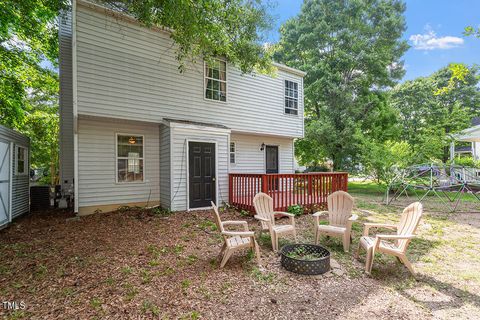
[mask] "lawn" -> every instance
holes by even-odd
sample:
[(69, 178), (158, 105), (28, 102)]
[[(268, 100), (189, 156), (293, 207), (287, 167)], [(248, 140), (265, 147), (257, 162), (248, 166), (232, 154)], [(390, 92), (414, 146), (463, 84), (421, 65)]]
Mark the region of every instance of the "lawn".
[[(145, 210), (126, 208), (120, 211), (75, 218), (70, 213), (54, 211), (25, 216), (0, 233), (0, 297), (2, 301), (22, 301), (26, 306), (25, 310), (9, 311), (0, 308), (0, 315), (8, 319), (33, 318), (101, 318), (120, 319), (143, 318), (178, 319), (297, 319), (345, 319), (420, 319), (438, 318), (475, 319), (480, 312), (480, 257), (478, 250), (480, 243), (480, 218), (479, 214), (433, 212), (427, 211), (419, 229), (419, 237), (412, 242), (409, 256), (418, 273), (416, 280), (394, 258), (382, 256), (376, 258), (371, 278), (363, 273), (363, 256), (360, 262), (342, 251), (341, 240), (323, 238), (321, 243), (332, 251), (334, 271), (322, 276), (301, 276), (284, 271), (279, 264), (279, 257), (272, 253), (268, 236), (260, 238), (262, 256), (260, 268), (250, 252), (237, 254), (219, 271), (217, 258), (222, 242), (209, 211), (181, 212), (165, 215)], [(351, 249), (356, 249), (364, 221), (397, 221), (401, 207), (385, 207), (381, 202), (383, 194), (376, 186), (357, 184), (349, 187), (356, 200), (356, 210), (361, 220), (354, 225), (354, 242)], [(312, 216), (302, 216), (296, 220), (301, 242), (311, 243), (313, 239)], [(259, 228), (257, 222), (234, 211), (223, 211), (222, 218), (247, 220), (251, 229)]]

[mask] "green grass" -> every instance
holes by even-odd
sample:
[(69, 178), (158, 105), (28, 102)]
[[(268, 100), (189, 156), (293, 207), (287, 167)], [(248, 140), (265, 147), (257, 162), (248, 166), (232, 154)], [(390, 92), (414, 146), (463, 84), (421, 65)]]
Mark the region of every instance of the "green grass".
[[(362, 194), (370, 196), (378, 196), (383, 198), (387, 189), (387, 185), (380, 185), (376, 183), (370, 181), (363, 182), (358, 181), (354, 182), (348, 182), (348, 192), (352, 194)], [(408, 194), (414, 198), (416, 193), (416, 196), (422, 198), (427, 192), (427, 190), (423, 190), (411, 188), (407, 190)], [(478, 202), (478, 199), (474, 195), (467, 193), (462, 193), (459, 195), (462, 201), (473, 202)], [(447, 201), (445, 194), (452, 199), (457, 196), (457, 192), (453, 191), (444, 193), (439, 191), (437, 192)], [(432, 199), (436, 198), (434, 193), (430, 192), (427, 196), (427, 199)]]
[(160, 314), (160, 308), (149, 300), (144, 300), (142, 304), (141, 310), (143, 314), (150, 312), (152, 315), (158, 317)]
[(365, 194), (370, 195), (383, 196), (386, 190), (386, 187), (377, 184), (372, 182), (349, 182), (348, 185), (348, 192), (354, 194)]
[[(479, 294), (480, 282), (480, 277), (477, 271), (480, 267), (480, 256), (477, 251), (480, 246), (480, 233), (476, 224), (464, 222), (472, 212), (478, 210), (474, 204), (479, 202), (470, 193), (461, 196), (464, 212), (450, 212), (441, 204), (441, 200), (434, 196), (428, 196), (422, 201), (425, 211), (418, 229), (416, 238), (411, 241), (407, 254), (417, 273), (417, 282), (413, 279), (405, 268), (392, 257), (385, 255), (376, 255), (372, 272), (373, 277), (383, 281), (393, 289), (402, 294), (407, 290), (417, 291), (419, 287), (448, 296), (465, 296), (468, 301), (474, 301)], [(354, 242), (352, 247), (356, 248), (361, 232), (363, 222), (381, 222), (398, 223), (403, 207), (416, 200), (416, 196), (402, 197), (393, 205), (387, 207), (383, 202), (385, 187), (379, 186), (373, 183), (351, 182), (349, 186), (349, 192), (355, 197), (355, 205), (359, 219), (354, 225)], [(339, 250), (333, 250), (334, 255), (344, 267), (349, 259)], [(376, 231), (372, 230), (371, 234), (391, 232), (381, 229)], [(407, 294), (416, 303), (424, 304), (416, 301), (414, 295)], [(421, 196), (426, 192), (418, 189), (417, 194)], [(331, 239), (326, 244), (333, 247)], [(449, 195), (455, 194), (451, 191)]]

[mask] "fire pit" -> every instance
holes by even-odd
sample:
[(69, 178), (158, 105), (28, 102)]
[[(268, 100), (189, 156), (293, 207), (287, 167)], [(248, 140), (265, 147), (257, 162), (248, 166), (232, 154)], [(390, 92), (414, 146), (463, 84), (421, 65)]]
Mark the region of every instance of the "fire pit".
[(295, 273), (307, 275), (317, 275), (322, 274), (330, 270), (330, 252), (321, 246), (309, 244), (291, 244), (283, 247), (281, 251), (281, 265), (287, 270)]

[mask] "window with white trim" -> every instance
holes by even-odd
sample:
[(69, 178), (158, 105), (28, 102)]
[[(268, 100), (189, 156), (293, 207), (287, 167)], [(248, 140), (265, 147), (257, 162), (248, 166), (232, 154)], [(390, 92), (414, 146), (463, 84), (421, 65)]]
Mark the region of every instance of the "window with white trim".
[(124, 182), (144, 182), (144, 137), (139, 135), (129, 135), (117, 134), (117, 182), (121, 183)]
[(285, 80), (285, 113), (288, 114), (298, 115), (298, 83), (293, 81)]
[(205, 63), (205, 98), (212, 100), (225, 102), (226, 100), (227, 87), (226, 70), (226, 61), (217, 59), (215, 59), (211, 64)]
[(16, 168), (16, 174), (19, 175), (24, 175), (28, 173), (28, 153), (27, 148), (19, 146), (17, 146), (16, 149), (16, 162), (15, 160)]
[(236, 162), (236, 146), (235, 142), (230, 142), (230, 162), (231, 164), (235, 164)]

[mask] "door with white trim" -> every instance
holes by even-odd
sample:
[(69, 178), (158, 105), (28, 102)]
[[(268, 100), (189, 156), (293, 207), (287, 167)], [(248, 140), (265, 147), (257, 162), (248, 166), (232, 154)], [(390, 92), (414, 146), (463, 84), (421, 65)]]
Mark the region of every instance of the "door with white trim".
[(211, 206), (211, 201), (216, 202), (216, 192), (215, 187), (216, 175), (216, 162), (215, 143), (197, 142), (189, 141), (189, 208), (199, 208)]
[(9, 143), (0, 141), (0, 227), (4, 225), (10, 221), (10, 185), (11, 181), (10, 180), (11, 176), (10, 171), (11, 161), (10, 152), (11, 152)]

